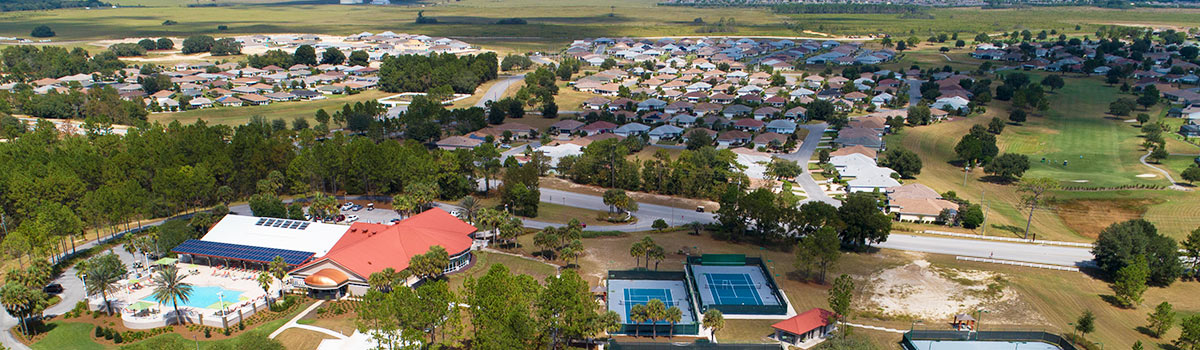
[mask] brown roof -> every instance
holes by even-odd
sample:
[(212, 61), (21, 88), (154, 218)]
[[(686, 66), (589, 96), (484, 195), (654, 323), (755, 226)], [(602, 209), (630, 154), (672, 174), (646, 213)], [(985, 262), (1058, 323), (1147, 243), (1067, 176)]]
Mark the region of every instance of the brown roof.
[(867, 157), (872, 159), (876, 159), (877, 155), (877, 151), (873, 149), (864, 146), (858, 145), (854, 145), (856, 146), (845, 147), (832, 152), (830, 152), (830, 156), (841, 156), (853, 154), (862, 154)]
[(940, 199), (941, 195), (931, 188), (922, 184), (908, 184), (900, 186), (892, 187), (886, 189), (889, 199), (905, 198), (916, 199)]
[(950, 201), (941, 199), (919, 198), (898, 198), (889, 200), (889, 206), (897, 207), (891, 211), (906, 214), (933, 216), (939, 215), (944, 209), (958, 209), (958, 205)]

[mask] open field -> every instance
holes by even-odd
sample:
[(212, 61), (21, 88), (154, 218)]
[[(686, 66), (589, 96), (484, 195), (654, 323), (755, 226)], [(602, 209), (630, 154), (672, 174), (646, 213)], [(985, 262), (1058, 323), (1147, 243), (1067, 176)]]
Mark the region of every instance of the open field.
[(499, 253), (477, 251), (473, 253), (475, 257), (474, 265), (467, 269), (447, 276), (451, 290), (461, 291), (463, 284), (468, 277), (477, 278), (486, 274), (492, 265), (501, 264), (507, 267), (513, 274), (527, 274), (542, 282), (546, 277), (557, 273), (557, 269), (553, 266), (530, 258), (513, 256)]
[(98, 350), (112, 348), (92, 341), (92, 333), (95, 326), (86, 323), (68, 322), (51, 322), (54, 327), (45, 337), (43, 340), (30, 346), (36, 350), (66, 349), (69, 348), (73, 349), (90, 350), (94, 349)]
[[(27, 36), (35, 24), (49, 24), (58, 34), (54, 41), (87, 40), (150, 36), (183, 36), (201, 33), (220, 35), (297, 32), (337, 34), (387, 30), (453, 37), (491, 47), (503, 47), (505, 52), (556, 50), (571, 40), (590, 37), (694, 36), (699, 25), (691, 22), (697, 17), (713, 23), (721, 17), (737, 19), (737, 31), (726, 35), (749, 36), (801, 36), (821, 38), (817, 33), (840, 35), (879, 33), (919, 36), (944, 32), (978, 33), (1032, 29), (1056, 29), (1060, 31), (1090, 33), (1099, 25), (1116, 23), (1173, 26), (1191, 25), (1200, 21), (1200, 10), (1112, 10), (1078, 7), (990, 10), (973, 8), (933, 9), (928, 19), (902, 19), (897, 15), (869, 14), (780, 15), (760, 8), (727, 8), (657, 7), (654, 0), (619, 0), (600, 3), (577, 0), (554, 1), (516, 0), (505, 1), (469, 0), (450, 2), (416, 1), (391, 6), (336, 5), (329, 2), (219, 1), (212, 7), (185, 7), (190, 1), (172, 0), (116, 0), (118, 4), (138, 7), (110, 9), (9, 12), (0, 16), (0, 36)], [(418, 11), (438, 19), (439, 24), (419, 25), (414, 23)], [(528, 25), (496, 25), (498, 19), (519, 17), (529, 21)], [(164, 20), (178, 21), (176, 25), (162, 26)], [(218, 32), (217, 25), (228, 25), (228, 30)], [(1079, 31), (1073, 30), (1076, 24), (1083, 26)]]
[[(1030, 157), (1032, 166), (1025, 176), (1055, 178), (1065, 186), (1088, 187), (1106, 187), (1143, 184), (1169, 185), (1162, 176), (1146, 178), (1136, 176), (1155, 172), (1139, 163), (1137, 158), (1146, 153), (1140, 147), (1139, 131), (1134, 124), (1105, 114), (1108, 102), (1118, 98), (1118, 90), (1094, 78), (1069, 78), (1064, 88), (1052, 94), (1051, 108), (1042, 116), (1034, 116), (1021, 126), (1009, 125), (997, 139), (1001, 151), (1025, 154)], [(955, 158), (953, 147), (972, 125), (985, 123), (995, 116), (1007, 119), (1009, 106), (1001, 101), (993, 101), (983, 115), (934, 125), (905, 129), (898, 135), (889, 136), (891, 145), (899, 145), (919, 153), (925, 165), (916, 181), (942, 192), (952, 190), (962, 197), (978, 204), (986, 196), (988, 206), (987, 235), (1023, 235), (1028, 208), (1020, 205), (1020, 194), (1015, 192), (1013, 186), (980, 181), (985, 174), (979, 169), (973, 170), (964, 187), (962, 168), (948, 163)], [(1194, 213), (1200, 212), (1200, 200), (1195, 192), (1181, 192), (1169, 190), (1128, 190), (1124, 191), (1082, 192), (1059, 191), (1053, 195), (1063, 201), (1078, 199), (1113, 206), (1127, 205), (1124, 212), (1145, 218), (1159, 225), (1161, 231), (1178, 239), (1200, 224)], [(1105, 208), (1084, 212), (1064, 206), (1049, 210), (1039, 210), (1034, 216), (1031, 231), (1040, 238), (1076, 241), (1093, 241), (1099, 229), (1128, 216), (1117, 215)], [(1194, 146), (1179, 142), (1172, 152), (1197, 152)], [(1129, 211), (1128, 203), (1116, 203), (1113, 199), (1132, 199), (1144, 202)], [(1168, 165), (1182, 166), (1173, 156)], [(1040, 81), (1041, 75), (1033, 74), (1033, 81)]]
[(227, 107), (218, 107), (170, 113), (160, 113), (152, 114), (148, 117), (149, 121), (168, 124), (174, 121), (189, 124), (201, 119), (211, 124), (238, 125), (244, 124), (249, 121), (252, 116), (261, 116), (268, 120), (272, 120), (281, 118), (289, 122), (298, 117), (302, 117), (310, 121), (310, 125), (316, 125), (314, 116), (317, 110), (324, 109), (331, 114), (340, 109), (344, 104), (368, 101), (388, 96), (391, 94), (376, 90), (367, 90), (353, 95), (339, 95), (322, 100), (310, 101), (298, 101), (277, 103), (261, 106)]
[(326, 334), (299, 328), (291, 328), (284, 331), (278, 335), (276, 339), (288, 349), (316, 349), (320, 344), (322, 340), (329, 339), (335, 339), (334, 337)]

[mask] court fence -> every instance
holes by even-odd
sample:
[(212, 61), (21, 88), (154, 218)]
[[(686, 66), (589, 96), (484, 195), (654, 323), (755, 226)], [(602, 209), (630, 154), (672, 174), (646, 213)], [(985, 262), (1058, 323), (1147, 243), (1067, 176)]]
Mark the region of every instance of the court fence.
[[(779, 300), (779, 305), (749, 305), (715, 304), (705, 305), (701, 300), (699, 307), (701, 313), (707, 312), (709, 308), (718, 309), (722, 314), (741, 315), (786, 315), (788, 309), (787, 300), (782, 294), (771, 272), (760, 257), (742, 257), (744, 261), (743, 266), (755, 266), (760, 269), (766, 281), (767, 286), (775, 300)], [(701, 291), (696, 281), (699, 277), (693, 269), (692, 265), (712, 265), (704, 263), (714, 260), (712, 258), (704, 259), (705, 256), (691, 256), (687, 258), (686, 272), (690, 275), (690, 287), (700, 295)], [(717, 259), (719, 266), (730, 266), (725, 259)]]
[(776, 350), (780, 349), (780, 345), (776, 344), (743, 344), (721, 343), (711, 343), (703, 339), (695, 342), (686, 344), (672, 343), (647, 343), (623, 342), (609, 341), (607, 348), (615, 350), (675, 350), (684, 349), (707, 350)]
[[(613, 270), (608, 272), (608, 280), (643, 280), (666, 281), (680, 281), (685, 283), (686, 305), (676, 305), (682, 307), (686, 307), (693, 316), (694, 322), (689, 324), (665, 324), (661, 323), (649, 324), (623, 324), (618, 333), (630, 335), (652, 335), (659, 336), (667, 334), (675, 334), (694, 335), (699, 333), (701, 316), (693, 302), (692, 290), (686, 286), (688, 280), (686, 273), (679, 271), (626, 270)], [(608, 298), (609, 303), (613, 302), (611, 294)]]
[(904, 334), (902, 344), (905, 350), (920, 350), (912, 341), (917, 340), (948, 341), (1006, 341), (1010, 342), (1037, 341), (1055, 345), (1064, 350), (1077, 350), (1077, 347), (1068, 340), (1059, 335), (1042, 331), (988, 331), (970, 332), (950, 330), (913, 330)]

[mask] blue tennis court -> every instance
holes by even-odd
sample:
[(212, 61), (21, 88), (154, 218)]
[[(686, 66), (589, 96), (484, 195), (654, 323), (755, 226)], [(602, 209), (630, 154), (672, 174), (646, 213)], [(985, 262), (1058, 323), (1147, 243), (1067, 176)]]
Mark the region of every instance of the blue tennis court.
[(764, 304), (757, 291), (758, 288), (748, 274), (718, 273), (713, 274), (704, 274), (712, 291), (715, 304), (726, 305), (762, 305)]
[[(666, 308), (675, 307), (670, 289), (624, 289), (624, 306), (626, 310), (625, 315), (629, 315), (632, 307), (636, 305), (643, 305), (648, 304), (650, 300), (657, 299), (663, 302)], [(658, 321), (659, 324), (666, 324), (666, 321)]]

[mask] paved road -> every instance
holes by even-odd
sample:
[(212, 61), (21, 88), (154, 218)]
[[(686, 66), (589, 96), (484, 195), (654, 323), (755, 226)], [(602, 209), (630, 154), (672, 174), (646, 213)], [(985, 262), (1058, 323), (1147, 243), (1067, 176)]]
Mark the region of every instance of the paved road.
[(909, 88), (909, 106), (916, 106), (919, 102), (921, 98), (920, 84), (922, 84), (922, 80), (913, 79), (909, 79), (905, 81)]
[[(812, 125), (802, 125), (798, 126), (808, 130), (808, 134), (798, 150), (796, 152), (776, 156), (781, 158), (796, 161), (803, 169), (807, 169), (808, 163), (816, 149), (824, 132), (828, 125), (824, 123)], [(806, 170), (797, 179), (797, 181), (805, 191), (809, 197), (800, 203), (806, 203), (810, 201), (820, 201), (836, 206), (840, 206), (841, 202), (826, 195), (826, 194)]]
[[(637, 223), (628, 225), (596, 226), (589, 227), (588, 230), (606, 231), (611, 230), (628, 232), (649, 230), (654, 220), (663, 218), (669, 225), (678, 226), (694, 222), (707, 223), (716, 222), (715, 214), (708, 212), (698, 212), (694, 210), (684, 209), (660, 205), (644, 203), (639, 203), (639, 209), (633, 213), (638, 219)], [(558, 190), (542, 188), (541, 193), (541, 201), (545, 202), (592, 210), (605, 211), (609, 210), (608, 206), (604, 205), (602, 197)], [(526, 222), (533, 225), (541, 224), (549, 225), (533, 221)], [(706, 210), (711, 211), (711, 207)]]
[[(60, 315), (73, 309), (76, 303), (83, 300), (85, 296), (84, 286), (81, 280), (75, 277), (76, 269), (71, 266), (53, 281), (62, 285), (65, 290), (59, 295), (62, 300), (57, 304), (46, 309), (43, 313), (46, 317)], [(21, 343), (14, 338), (9, 330), (18, 326), (18, 320), (6, 312), (0, 312), (0, 344), (13, 350), (29, 350), (30, 348)], [(123, 245), (119, 245), (111, 250), (118, 255), (127, 266), (134, 261), (134, 257), (123, 250)], [(99, 242), (93, 241), (77, 246), (78, 251), (96, 246)], [(144, 224), (144, 226), (158, 226), (162, 221)], [(106, 242), (109, 237), (105, 237)], [(138, 259), (142, 259), (139, 254)]]
[(488, 101), (494, 101), (502, 99), (505, 91), (513, 84), (524, 79), (524, 74), (511, 76), (502, 76), (498, 82), (490, 87), (484, 94), (482, 98), (474, 105), (477, 107), (484, 108)]
[(547, 65), (554, 64), (556, 63), (552, 60), (545, 56), (536, 55), (534, 56), (530, 56), (530, 59), (534, 62), (540, 64)]
[(1085, 248), (989, 241), (939, 237), (919, 236), (893, 233), (888, 236), (888, 241), (874, 246), (883, 248), (931, 253), (996, 259), (1076, 267), (1087, 266), (1094, 258), (1089, 249)]

